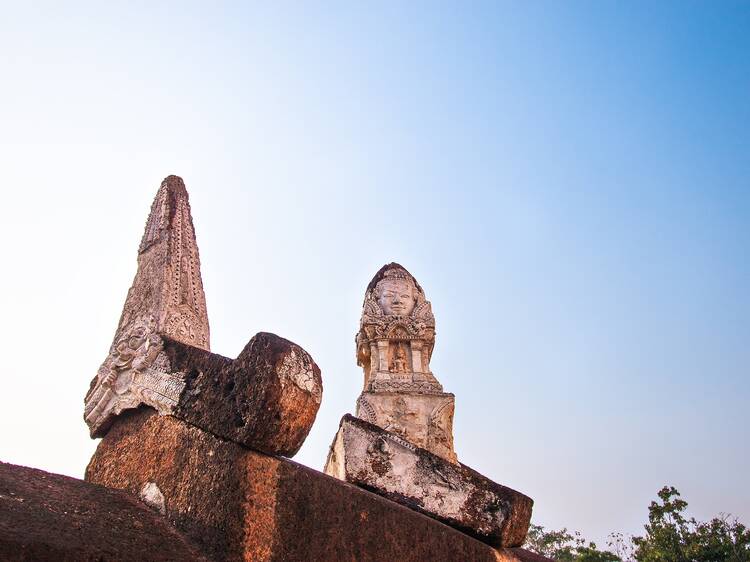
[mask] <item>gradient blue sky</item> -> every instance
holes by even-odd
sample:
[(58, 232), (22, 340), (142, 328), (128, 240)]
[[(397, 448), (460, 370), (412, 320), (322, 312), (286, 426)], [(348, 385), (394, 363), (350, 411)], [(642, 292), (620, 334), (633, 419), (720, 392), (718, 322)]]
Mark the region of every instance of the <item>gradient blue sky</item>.
[(648, 503), (664, 483), (680, 489), (699, 519), (728, 511), (750, 523), (750, 428), (750, 2), (518, 2), (509, 3), (238, 4), (224, 3), (0, 3), (0, 238), (4, 268), (0, 289), (3, 390), (0, 394), (0, 459), (81, 477), (94, 446), (82, 421), (83, 395), (108, 349), (136, 264), (136, 252), (151, 200), (163, 176), (181, 174), (189, 188), (202, 260), (214, 351), (234, 357), (256, 331), (274, 331), (311, 351), (324, 373), (324, 400), (314, 428), (296, 460), (320, 470), (342, 414), (352, 411), (363, 380), (353, 349), (364, 288), (380, 265), (395, 260), (412, 270), (434, 305), (438, 332), (432, 368), (447, 390), (456, 393), (455, 441), (461, 461), (535, 498), (535, 521), (550, 527), (569, 526), (599, 541), (611, 531), (640, 532)]

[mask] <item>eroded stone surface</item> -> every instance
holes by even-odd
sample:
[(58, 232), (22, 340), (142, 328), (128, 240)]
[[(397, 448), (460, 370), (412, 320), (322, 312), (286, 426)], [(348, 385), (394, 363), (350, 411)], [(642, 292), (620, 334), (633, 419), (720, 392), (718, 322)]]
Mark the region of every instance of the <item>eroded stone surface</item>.
[(0, 560), (5, 562), (141, 562), (145, 560), (157, 562), (205, 562), (209, 561), (189, 539), (174, 528), (165, 518), (148, 508), (130, 494), (89, 483), (73, 478), (0, 462)]
[(452, 447), (452, 436), (449, 432), (452, 425), (454, 409), (454, 396), (450, 394), (432, 394), (385, 392), (363, 392), (358, 399), (355, 413), (357, 417), (400, 435), (419, 447), (426, 449), (448, 460), (455, 461), (456, 457)]
[(92, 437), (104, 436), (116, 418), (125, 411), (146, 405), (163, 414), (173, 415), (219, 436), (267, 453), (291, 456), (300, 448), (313, 423), (321, 401), (322, 389), (320, 371), (308, 353), (295, 344), (272, 334), (260, 333), (254, 337), (235, 360), (209, 352), (209, 329), (200, 271), (200, 265), (187, 192), (181, 178), (169, 176), (162, 184), (153, 203), (139, 250), (137, 274), (128, 295), (111, 349), (86, 394), (84, 416)]
[(102, 436), (115, 416), (125, 410), (144, 403), (164, 413), (169, 412), (174, 408), (181, 389), (180, 377), (172, 376), (159, 351), (158, 333), (209, 351), (209, 326), (200, 269), (200, 262), (187, 192), (181, 177), (169, 176), (162, 183), (154, 200), (138, 252), (138, 269), (128, 294), (109, 354), (100, 368), (85, 399), (84, 417), (93, 437)]
[(463, 465), (451, 462), (418, 447), (401, 437), (355, 417), (348, 415), (343, 418), (327, 460), (325, 472), (339, 479), (364, 487), (446, 523), (497, 547), (517, 547), (523, 544), (529, 527), (533, 501), (525, 495), (495, 483)]
[(233, 360), (167, 339), (164, 351), (176, 371), (184, 374), (185, 387), (172, 415), (218, 436), (266, 453), (292, 457), (302, 445), (313, 424), (321, 402), (322, 384), (320, 370), (307, 352), (299, 346), (285, 339), (270, 333), (259, 333), (253, 337), (237, 358)]
[(388, 430), (452, 462), (458, 462), (454, 451), (452, 430), (454, 405), (454, 395), (445, 392), (429, 368), (435, 340), (435, 321), (430, 302), (426, 300), (424, 291), (411, 274), (398, 264), (392, 263), (381, 268), (369, 284), (365, 296), (359, 331), (356, 338), (358, 363), (364, 370), (364, 390), (357, 403), (357, 416)]
[(146, 483), (153, 482), (164, 495), (167, 517), (213, 560), (239, 561), (312, 560), (323, 562), (423, 562), (427, 560), (434, 562), (542, 562), (546, 559), (520, 549), (495, 549), (439, 522), (381, 497), (293, 462), (248, 450), (241, 446), (215, 437), (171, 416), (159, 416), (147, 408), (124, 413), (100, 443), (86, 471), (86, 480), (138, 494)]

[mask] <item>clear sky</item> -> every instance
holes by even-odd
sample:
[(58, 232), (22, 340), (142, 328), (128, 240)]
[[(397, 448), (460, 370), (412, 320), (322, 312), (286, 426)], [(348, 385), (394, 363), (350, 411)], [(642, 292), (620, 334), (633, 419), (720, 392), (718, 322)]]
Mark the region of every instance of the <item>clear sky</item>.
[(320, 470), (342, 414), (352, 411), (363, 380), (353, 349), (364, 289), (381, 264), (398, 260), (416, 276), (433, 304), (438, 331), (432, 371), (456, 397), (455, 442), (460, 461), (535, 498), (534, 520), (546, 526), (574, 528), (599, 541), (611, 531), (640, 532), (649, 502), (664, 483), (678, 487), (699, 519), (729, 511), (750, 524), (750, 259), (750, 2), (400, 2), (300, 4), (144, 3), (4, 2), (0, 3), (0, 204), (2, 387), (0, 394), (0, 459), (80, 477), (94, 448), (82, 419), (84, 393), (108, 350), (135, 267), (137, 249), (152, 198), (167, 174), (182, 175), (190, 191), (215, 352), (234, 357), (256, 331), (271, 331), (297, 342), (311, 353), (323, 370), (324, 400), (310, 436), (295, 460)]

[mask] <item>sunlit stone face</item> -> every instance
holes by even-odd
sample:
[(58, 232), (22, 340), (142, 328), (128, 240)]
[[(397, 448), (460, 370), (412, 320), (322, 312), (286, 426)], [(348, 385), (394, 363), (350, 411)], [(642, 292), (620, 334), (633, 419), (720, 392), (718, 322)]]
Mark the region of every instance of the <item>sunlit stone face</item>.
[(377, 286), (378, 296), (378, 302), (381, 308), (386, 315), (395, 315), (408, 316), (414, 308), (415, 304), (415, 287), (411, 281), (404, 279), (390, 279), (381, 281)]

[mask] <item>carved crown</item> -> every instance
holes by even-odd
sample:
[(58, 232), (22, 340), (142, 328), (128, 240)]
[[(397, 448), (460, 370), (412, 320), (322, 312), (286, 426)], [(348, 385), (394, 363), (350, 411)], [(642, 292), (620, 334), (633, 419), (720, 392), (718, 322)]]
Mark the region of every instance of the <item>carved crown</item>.
[[(361, 343), (373, 339), (386, 338), (393, 333), (396, 326), (401, 325), (410, 338), (419, 339), (433, 340), (435, 322), (430, 302), (426, 300), (423, 289), (412, 275), (402, 266), (396, 263), (391, 263), (382, 267), (376, 274), (368, 285), (365, 295), (357, 342)], [(414, 287), (415, 304), (409, 316), (386, 315), (378, 302), (378, 286), (382, 281), (400, 279), (409, 281)]]

